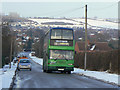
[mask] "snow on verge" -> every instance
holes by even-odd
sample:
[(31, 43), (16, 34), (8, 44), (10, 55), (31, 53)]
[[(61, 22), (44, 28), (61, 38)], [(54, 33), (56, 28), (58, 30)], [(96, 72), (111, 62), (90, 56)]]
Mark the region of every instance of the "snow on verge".
[(12, 61), (11, 64), (11, 68), (9, 70), (9, 65), (5, 65), (1, 70), (0, 68), (0, 90), (3, 88), (9, 88), (12, 81), (13, 76), (14, 76), (17, 65), (16, 63), (14, 66)]
[[(100, 80), (107, 82), (112, 83), (119, 85), (120, 85), (120, 83), (118, 81), (118, 77), (120, 77), (120, 75), (107, 73), (107, 72), (93, 71), (87, 71), (89, 70), (85, 71), (83, 69), (75, 68), (74, 67), (74, 71), (71, 72), (73, 73), (77, 73), (75, 74), (83, 75), (94, 78)], [(38, 58), (34, 56), (31, 56), (31, 54), (29, 54), (30, 58), (37, 63), (41, 65), (43, 65), (43, 59), (42, 58)]]
[(43, 65), (43, 59), (41, 58), (39, 58), (35, 56), (31, 56), (31, 52), (29, 55), (29, 56), (32, 60), (41, 65)]
[(111, 83), (115, 84), (120, 85), (120, 83), (118, 83), (118, 77), (120, 77), (120, 75), (107, 73), (107, 72), (93, 71), (88, 71), (90, 70), (84, 71), (83, 69), (75, 68), (74, 69), (73, 73), (74, 73), (87, 76), (100, 80)]

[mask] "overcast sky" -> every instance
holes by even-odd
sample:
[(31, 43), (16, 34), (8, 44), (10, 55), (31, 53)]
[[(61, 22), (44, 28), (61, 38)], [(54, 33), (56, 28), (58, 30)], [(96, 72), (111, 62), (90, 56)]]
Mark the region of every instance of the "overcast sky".
[(120, 1), (120, 0), (0, 0), (3, 2), (116, 2)]
[[(85, 8), (80, 8), (83, 7), (87, 4), (88, 6), (88, 17), (92, 17), (107, 18), (117, 18), (118, 16), (118, 0), (6, 0), (2, 0), (2, 13), (7, 14), (9, 14), (11, 12), (16, 12), (21, 15), (19, 16), (26, 17), (39, 17), (37, 16), (44, 17), (84, 17), (84, 14)], [(85, 2), (85, 1), (89, 1), (90, 2)], [(101, 1), (102, 2), (99, 2), (97, 1)], [(25, 1), (27, 2), (22, 2)]]

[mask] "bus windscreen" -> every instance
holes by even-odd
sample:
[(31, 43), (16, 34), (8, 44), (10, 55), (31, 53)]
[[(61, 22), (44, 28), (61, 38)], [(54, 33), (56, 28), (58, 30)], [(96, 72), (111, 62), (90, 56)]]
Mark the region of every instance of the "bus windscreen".
[(64, 39), (73, 40), (73, 31), (71, 30), (65, 30), (59, 29), (61, 30), (53, 29), (51, 32), (51, 39)]
[(73, 51), (59, 50), (50, 50), (50, 59), (60, 59), (69, 60), (73, 60), (74, 55)]

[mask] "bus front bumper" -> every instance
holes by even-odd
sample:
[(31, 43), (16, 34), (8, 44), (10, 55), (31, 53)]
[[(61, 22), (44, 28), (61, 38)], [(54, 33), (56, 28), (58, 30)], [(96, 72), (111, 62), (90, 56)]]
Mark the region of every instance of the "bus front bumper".
[(53, 71), (74, 71), (74, 67), (62, 67), (58, 66), (60, 67), (56, 66), (48, 66), (48, 70)]

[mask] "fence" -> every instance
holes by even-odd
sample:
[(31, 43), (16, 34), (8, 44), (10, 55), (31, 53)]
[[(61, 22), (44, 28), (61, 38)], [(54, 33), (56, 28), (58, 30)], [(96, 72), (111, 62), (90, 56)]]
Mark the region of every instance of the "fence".
[[(119, 54), (120, 50), (118, 51), (119, 50), (114, 50), (112, 51), (101, 51), (97, 52), (99, 51), (95, 52), (87, 52), (87, 68), (88, 70), (103, 71), (107, 71), (107, 70), (112, 73), (117, 73), (117, 74), (119, 73), (120, 75), (120, 66), (119, 68), (120, 63), (119, 58), (120, 60), (119, 56), (120, 56)], [(80, 68), (82, 68), (83, 70), (84, 66), (84, 52), (80, 52), (76, 54), (75, 57), (75, 67)]]

